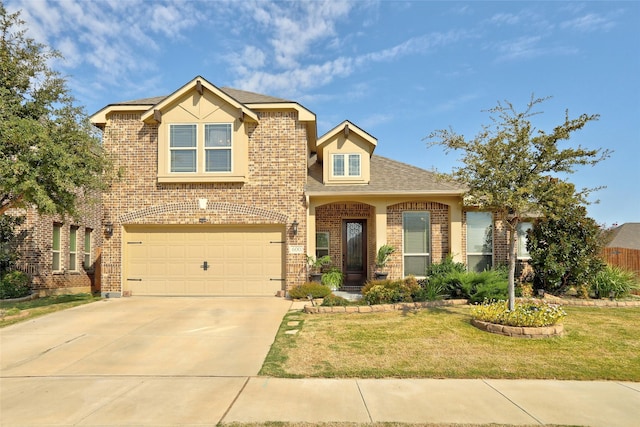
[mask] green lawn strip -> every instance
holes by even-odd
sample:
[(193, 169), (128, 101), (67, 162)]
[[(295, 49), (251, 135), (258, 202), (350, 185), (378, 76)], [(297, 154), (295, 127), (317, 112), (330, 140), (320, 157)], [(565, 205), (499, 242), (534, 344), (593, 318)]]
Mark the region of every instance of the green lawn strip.
[(62, 295), (38, 298), (33, 300), (20, 302), (0, 301), (0, 328), (47, 314), (100, 300), (100, 297), (93, 296), (92, 294), (75, 294), (71, 295)]
[(269, 354), (275, 355), (262, 368), (261, 374), (281, 377), (434, 378), (474, 378), (594, 380), (640, 381), (640, 308), (591, 308), (565, 307), (568, 315), (564, 322), (565, 333), (563, 337), (540, 339), (513, 338), (484, 332), (470, 325), (470, 307), (464, 306), (429, 309), (412, 312), (396, 312), (359, 314), (297, 315), (304, 319), (297, 334), (284, 336), (282, 327)]

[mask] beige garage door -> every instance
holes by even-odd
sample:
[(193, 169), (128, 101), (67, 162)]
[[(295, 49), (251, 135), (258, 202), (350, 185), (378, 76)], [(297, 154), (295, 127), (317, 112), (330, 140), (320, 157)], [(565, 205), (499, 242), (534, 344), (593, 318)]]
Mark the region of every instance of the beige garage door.
[(284, 281), (283, 266), (284, 242), (283, 227), (273, 226), (171, 226), (132, 226), (126, 228), (124, 238), (124, 289), (135, 295), (224, 295), (271, 296), (281, 289)]

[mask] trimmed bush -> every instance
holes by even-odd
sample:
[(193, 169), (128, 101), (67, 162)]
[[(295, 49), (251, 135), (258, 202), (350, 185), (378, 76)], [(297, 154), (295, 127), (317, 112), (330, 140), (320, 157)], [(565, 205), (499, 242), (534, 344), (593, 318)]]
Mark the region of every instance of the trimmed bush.
[(289, 296), (294, 299), (307, 299), (309, 294), (314, 298), (323, 298), (330, 294), (331, 294), (331, 289), (326, 286), (316, 282), (306, 282), (306, 283), (292, 287), (289, 291)]
[(3, 276), (0, 282), (0, 299), (7, 299), (24, 297), (29, 295), (31, 291), (29, 283), (29, 279), (28, 275), (20, 271), (11, 271)]
[(361, 291), (364, 299), (368, 304), (384, 304), (400, 302), (413, 302), (415, 297), (421, 290), (417, 280), (412, 275), (402, 280), (375, 280), (367, 282)]
[(350, 301), (342, 297), (334, 295), (333, 293), (328, 294), (330, 295), (325, 296), (321, 305), (324, 306), (346, 306), (351, 305)]
[(559, 305), (551, 304), (541, 301), (531, 300), (533, 301), (521, 302), (516, 303), (513, 311), (509, 311), (508, 302), (504, 301), (491, 302), (485, 301), (481, 304), (472, 307), (471, 312), (472, 318), (487, 322), (509, 326), (524, 327), (538, 327), (551, 326), (561, 322), (566, 317), (566, 313)]
[(629, 295), (631, 291), (640, 289), (640, 285), (637, 280), (634, 273), (617, 266), (613, 266), (607, 265), (605, 268), (596, 274), (592, 281), (591, 288), (597, 298), (608, 298), (612, 293), (615, 298), (625, 297)]

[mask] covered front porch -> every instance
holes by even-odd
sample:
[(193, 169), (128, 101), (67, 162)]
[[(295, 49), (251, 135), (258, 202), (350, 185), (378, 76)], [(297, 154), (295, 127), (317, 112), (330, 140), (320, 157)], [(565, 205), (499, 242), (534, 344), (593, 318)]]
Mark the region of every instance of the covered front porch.
[[(331, 266), (340, 269), (344, 276), (343, 291), (359, 291), (366, 282), (376, 276), (376, 254), (381, 245), (388, 244), (394, 246), (396, 251), (391, 257), (384, 271), (390, 279), (399, 279), (411, 274), (417, 276), (424, 276), (424, 267), (434, 261), (439, 261), (449, 253), (462, 255), (461, 239), (450, 236), (461, 236), (462, 226), (461, 212), (449, 205), (457, 206), (457, 200), (444, 198), (408, 201), (402, 198), (384, 197), (378, 199), (371, 197), (367, 200), (331, 198), (311, 198), (308, 203), (307, 242), (308, 254), (318, 258), (327, 255), (331, 258)], [(421, 240), (419, 252), (405, 245), (405, 236), (409, 231), (405, 220), (406, 212), (423, 213), (424, 229), (420, 232)]]

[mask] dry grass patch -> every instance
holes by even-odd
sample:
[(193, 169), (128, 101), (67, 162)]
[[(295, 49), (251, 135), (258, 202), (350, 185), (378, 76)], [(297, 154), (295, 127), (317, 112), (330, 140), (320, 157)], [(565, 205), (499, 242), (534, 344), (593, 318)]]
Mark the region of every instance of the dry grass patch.
[(535, 340), (511, 338), (479, 331), (470, 324), (470, 308), (465, 306), (427, 309), (418, 311), (357, 314), (306, 315), (299, 313), (290, 315), (302, 320), (295, 335), (286, 335), (286, 318), (260, 374), (285, 377), (346, 377), (369, 378), (395, 377), (430, 378), (512, 378), (640, 381), (640, 308), (566, 308), (568, 315), (564, 322), (566, 332), (564, 337)]

